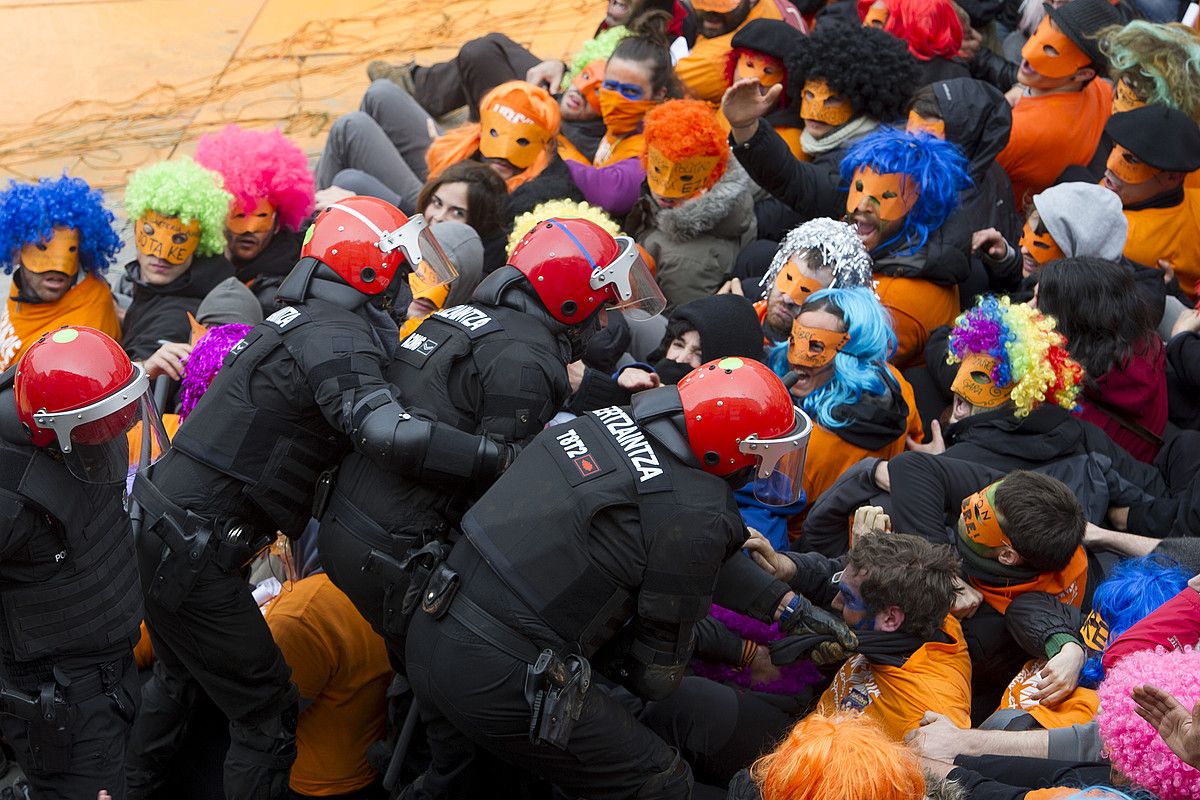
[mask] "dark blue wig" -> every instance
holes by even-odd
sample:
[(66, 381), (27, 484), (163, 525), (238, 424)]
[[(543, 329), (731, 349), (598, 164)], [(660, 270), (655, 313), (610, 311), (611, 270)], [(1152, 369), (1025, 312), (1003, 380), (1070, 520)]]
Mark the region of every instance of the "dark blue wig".
[(19, 250), (26, 245), (42, 242), (51, 238), (55, 225), (79, 230), (80, 237), (79, 263), (82, 268), (94, 274), (104, 274), (121, 248), (121, 241), (114, 228), (115, 216), (103, 206), (101, 191), (91, 188), (83, 179), (64, 176), (57, 179), (42, 178), (36, 183), (18, 183), (11, 180), (8, 189), (0, 194), (0, 267), (9, 275), (17, 263)]
[(959, 193), (972, 186), (967, 159), (956, 145), (923, 133), (909, 133), (882, 126), (854, 144), (841, 162), (840, 171), (843, 182), (848, 188), (857, 169), (866, 165), (879, 174), (903, 173), (915, 182), (919, 194), (915, 204), (905, 217), (903, 227), (889, 240), (880, 244), (871, 255), (881, 253), (897, 243), (903, 248), (898, 254), (911, 254), (925, 246), (931, 232), (939, 228), (958, 205)]

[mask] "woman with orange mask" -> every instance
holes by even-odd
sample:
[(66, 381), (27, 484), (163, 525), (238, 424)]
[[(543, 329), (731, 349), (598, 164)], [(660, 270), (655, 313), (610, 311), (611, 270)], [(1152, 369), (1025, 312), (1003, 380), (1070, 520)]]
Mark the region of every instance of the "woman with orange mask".
[[(788, 73), (785, 60), (804, 37), (800, 32), (783, 21), (770, 19), (756, 19), (749, 22), (733, 36), (726, 64), (727, 85), (731, 86), (740, 79), (751, 78), (757, 81), (764, 91), (776, 85), (785, 86), (774, 108), (765, 119), (787, 143), (790, 151), (798, 158), (804, 158), (800, 142), (803, 125), (800, 119), (799, 108), (789, 97)], [(724, 126), (729, 124), (721, 117)]]

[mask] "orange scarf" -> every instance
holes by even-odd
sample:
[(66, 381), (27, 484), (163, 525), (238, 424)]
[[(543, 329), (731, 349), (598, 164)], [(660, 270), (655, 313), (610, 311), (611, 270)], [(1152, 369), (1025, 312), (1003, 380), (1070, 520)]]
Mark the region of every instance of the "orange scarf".
[(1042, 573), (1028, 582), (1003, 586), (994, 585), (972, 578), (970, 583), (983, 595), (984, 601), (1003, 615), (1010, 603), (1018, 596), (1027, 592), (1041, 592), (1053, 595), (1063, 602), (1077, 607), (1081, 606), (1086, 587), (1087, 569), (1087, 557), (1082, 547), (1078, 547), (1067, 566), (1062, 571)]
[(7, 299), (5, 311), (0, 320), (0, 370), (6, 369), (17, 361), (23, 354), (42, 334), (66, 325), (77, 325), (95, 328), (120, 342), (121, 333), (110, 288), (106, 280), (87, 273), (82, 280), (67, 291), (61, 299), (53, 303), (21, 303), (11, 296)]

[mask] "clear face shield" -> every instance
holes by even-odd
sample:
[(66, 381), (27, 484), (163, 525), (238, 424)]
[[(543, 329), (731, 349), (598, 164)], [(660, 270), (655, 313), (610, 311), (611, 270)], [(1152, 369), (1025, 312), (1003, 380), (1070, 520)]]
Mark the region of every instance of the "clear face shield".
[(32, 415), (37, 427), (54, 431), (66, 465), (74, 476), (83, 482), (100, 484), (123, 482), (133, 470), (146, 467), (158, 460), (169, 447), (169, 440), (154, 404), (147, 375), (141, 364), (134, 364), (135, 375), (124, 388), (94, 403), (79, 409), (52, 413), (41, 410)]
[(617, 300), (614, 306), (632, 320), (648, 320), (660, 314), (665, 307), (665, 299), (661, 291), (634, 240), (625, 236), (617, 236), (616, 240), (622, 249), (617, 257), (608, 266), (594, 270), (589, 281), (592, 289), (601, 290), (611, 286)]
[(378, 246), (386, 253), (400, 248), (420, 280), (428, 286), (438, 286), (450, 283), (458, 276), (457, 271), (422, 215), (416, 213), (398, 230), (382, 233)]
[(813, 427), (808, 415), (794, 406), (795, 422), (791, 431), (782, 437), (769, 439), (761, 439), (752, 434), (739, 443), (738, 448), (741, 453), (758, 457), (759, 461), (753, 480), (753, 491), (756, 499), (770, 506), (785, 506), (797, 501), (802, 494), (802, 480), (809, 436)]

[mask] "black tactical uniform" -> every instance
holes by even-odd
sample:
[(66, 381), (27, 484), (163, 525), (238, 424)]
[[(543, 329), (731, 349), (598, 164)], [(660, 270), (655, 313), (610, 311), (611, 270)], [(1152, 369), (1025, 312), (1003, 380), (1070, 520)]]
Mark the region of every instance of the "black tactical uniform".
[(0, 731), (13, 748), (38, 800), (91, 798), (104, 788), (117, 800), (125, 798), (124, 757), (139, 695), (133, 652), (142, 615), (142, 602), (129, 519), (124, 509), (124, 483), (88, 484), (76, 479), (62, 462), (42, 449), (15, 443), (13, 393), (1, 392), (0, 409), (0, 616)]
[(225, 790), (228, 798), (286, 798), (289, 769), (294, 758), (297, 694), (289, 670), (244, 581), (243, 566), (279, 532), (298, 537), (310, 518), (317, 477), (354, 447), (370, 456), (376, 466), (420, 475), (427, 452), (439, 452), (490, 480), (503, 465), (504, 451), (493, 443), (411, 417), (399, 406), (383, 374), (399, 336), (393, 322), (314, 259), (303, 259), (279, 290), (279, 298), (289, 303), (256, 327), (230, 352), (212, 385), (177, 433), (171, 451), (135, 486), (134, 495), (146, 510), (146, 530), (138, 544), (138, 558), (146, 595), (147, 621), (156, 655), (155, 676), (143, 691), (144, 711), (135, 729), (129, 781), (131, 793), (141, 798), (153, 790), (178, 745), (197, 684), (204, 689), (230, 720), (231, 743), (225, 766)]
[(692, 778), (686, 763), (593, 681), (589, 661), (645, 699), (664, 697), (676, 688), (691, 652), (693, 625), (707, 614), (720, 566), (745, 540), (746, 532), (727, 481), (700, 470), (683, 433), (678, 394), (665, 388), (636, 395), (632, 409), (610, 406), (549, 429), (530, 442), (514, 465), (466, 514), (461, 525), (466, 538), (452, 552), (447, 565), (458, 575), (457, 592), (432, 584), (422, 598), (425, 612), (414, 616), (407, 643), (408, 676), (423, 707), (435, 707), (478, 745), (554, 783), (572, 797), (690, 798)]

